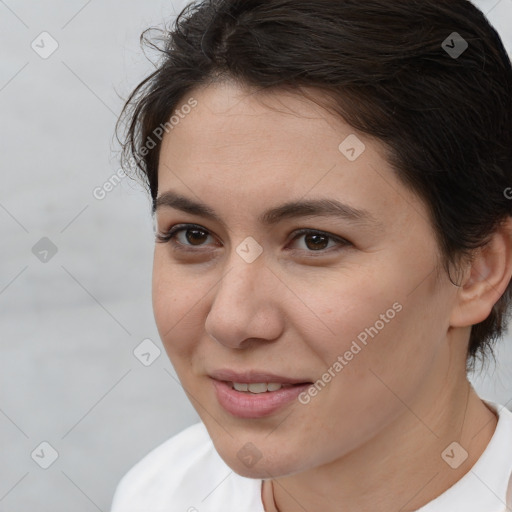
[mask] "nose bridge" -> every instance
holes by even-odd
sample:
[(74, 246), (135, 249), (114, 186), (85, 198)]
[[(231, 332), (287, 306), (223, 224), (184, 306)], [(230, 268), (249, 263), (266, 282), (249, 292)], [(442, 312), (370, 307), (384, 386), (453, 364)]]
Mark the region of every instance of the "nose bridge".
[[(219, 283), (219, 287), (217, 292), (217, 296), (222, 294), (233, 295), (235, 301), (238, 295), (243, 299), (247, 298), (251, 290), (254, 291), (255, 285), (265, 279), (265, 274), (269, 272), (265, 267), (263, 257), (259, 257), (253, 260), (247, 260), (238, 253), (245, 247), (241, 244), (231, 254), (228, 264), (228, 269)], [(246, 252), (250, 253), (250, 250)]]
[(225, 313), (229, 315), (229, 310), (238, 312), (238, 318), (242, 318), (246, 315), (254, 315), (260, 302), (266, 303), (265, 290), (264, 284), (268, 279), (269, 270), (266, 267), (264, 259), (261, 255), (255, 259), (246, 259), (245, 253), (239, 254), (245, 247), (241, 244), (231, 254), (228, 265), (228, 270), (219, 283), (215, 296), (213, 308), (224, 308)]
[(269, 278), (270, 273), (266, 265), (266, 258), (263, 247), (256, 239), (251, 236), (247, 236), (233, 246), (227, 264), (228, 272), (221, 281), (220, 286), (225, 289), (234, 293), (240, 293), (243, 297), (250, 289), (254, 290), (258, 283)]
[(243, 241), (231, 254), (226, 271), (217, 286), (213, 296), (212, 303), (205, 322), (205, 328), (208, 334), (221, 343), (236, 348), (247, 338), (273, 339), (279, 335), (280, 324), (277, 309), (273, 304), (275, 297), (274, 287), (270, 282), (274, 276), (266, 266), (265, 261), (261, 253), (255, 257), (254, 246), (251, 241)]

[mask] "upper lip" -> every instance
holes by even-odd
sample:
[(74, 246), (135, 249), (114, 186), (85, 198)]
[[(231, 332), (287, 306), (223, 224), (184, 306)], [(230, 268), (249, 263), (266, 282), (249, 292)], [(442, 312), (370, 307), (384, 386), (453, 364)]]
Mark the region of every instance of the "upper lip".
[(209, 376), (216, 380), (237, 383), (273, 383), (290, 384), (309, 383), (308, 379), (294, 378), (286, 377), (263, 371), (253, 370), (238, 372), (227, 369), (221, 369), (210, 372)]

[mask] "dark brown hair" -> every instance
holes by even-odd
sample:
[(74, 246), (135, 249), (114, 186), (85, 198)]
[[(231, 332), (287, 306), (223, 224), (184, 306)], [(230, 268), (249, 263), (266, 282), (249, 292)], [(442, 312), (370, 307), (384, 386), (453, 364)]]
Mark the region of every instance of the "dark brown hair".
[[(117, 127), (127, 121), (122, 143), (124, 165), (130, 160), (147, 185), (154, 204), (158, 190), (158, 165), (162, 129), (194, 88), (224, 80), (271, 91), (286, 90), (306, 95), (306, 90), (324, 93), (325, 106), (344, 118), (353, 127), (380, 140), (389, 151), (388, 158), (401, 181), (421, 198), (428, 207), (437, 236), (445, 269), (487, 242), (498, 225), (512, 213), (512, 202), (504, 191), (512, 185), (512, 66), (501, 40), (481, 11), (467, 0), (204, 0), (191, 3), (181, 12), (170, 29), (160, 31), (160, 46), (149, 39), (147, 30), (141, 37), (141, 41), (160, 51), (161, 59), (156, 70), (135, 89), (127, 101)], [(468, 370), (473, 369), (477, 355), (493, 354), (492, 345), (505, 332), (510, 314), (511, 288), (510, 283), (487, 319), (472, 327), (468, 350)]]

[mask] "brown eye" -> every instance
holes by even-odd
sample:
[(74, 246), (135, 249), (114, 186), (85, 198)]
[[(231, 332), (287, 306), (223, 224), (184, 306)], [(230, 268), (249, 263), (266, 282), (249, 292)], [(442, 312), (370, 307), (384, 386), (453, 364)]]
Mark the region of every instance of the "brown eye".
[[(351, 245), (349, 241), (334, 235), (315, 230), (308, 229), (304, 229), (296, 232), (291, 244), (297, 245), (291, 248), (308, 253), (329, 253), (331, 248), (336, 248), (340, 249)], [(296, 243), (302, 239), (303, 240), (303, 244)]]
[(204, 230), (197, 229), (193, 228), (195, 229), (189, 229), (183, 230), (186, 234), (186, 240), (192, 245), (201, 245), (208, 237), (208, 236)]
[(213, 240), (213, 236), (205, 229), (200, 226), (183, 224), (174, 226), (167, 232), (162, 234), (162, 233), (157, 234), (157, 242), (164, 243), (171, 242), (177, 249), (190, 250), (194, 250), (193, 247), (201, 247), (211, 245), (206, 243), (210, 236)]
[(327, 246), (329, 241), (329, 237), (323, 235), (315, 234), (307, 234), (304, 239), (306, 244), (307, 248), (314, 251), (317, 250), (324, 250)]

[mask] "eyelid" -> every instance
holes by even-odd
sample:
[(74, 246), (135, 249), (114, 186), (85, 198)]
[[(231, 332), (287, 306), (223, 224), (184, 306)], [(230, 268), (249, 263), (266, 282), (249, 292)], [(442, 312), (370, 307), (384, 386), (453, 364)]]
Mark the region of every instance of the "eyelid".
[[(180, 232), (195, 229), (205, 232), (207, 235), (215, 237), (210, 230), (198, 224), (186, 223), (174, 225), (164, 233), (156, 232), (156, 241), (160, 243), (165, 243), (172, 242), (174, 247), (178, 250), (186, 251), (195, 253), (206, 252), (207, 250), (203, 248), (208, 246), (196, 246), (183, 244), (174, 241), (176, 235)], [(327, 254), (345, 247), (353, 245), (352, 243), (342, 237), (322, 230), (311, 228), (300, 228), (291, 233), (291, 239), (287, 245), (304, 235), (311, 234), (321, 235), (337, 243), (339, 247), (333, 247), (326, 249), (315, 251), (311, 251), (300, 249), (288, 249), (288, 250), (305, 253), (314, 256), (319, 256)]]
[[(165, 232), (163, 233), (156, 231), (156, 241), (162, 243), (172, 242), (176, 235), (180, 232), (195, 229), (203, 231), (209, 235), (214, 236), (208, 229), (200, 225), (197, 224), (185, 223), (174, 225)], [(184, 247), (195, 247), (185, 245), (178, 242), (178, 243), (174, 245)], [(196, 249), (191, 249), (195, 252), (199, 252)]]

